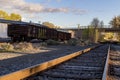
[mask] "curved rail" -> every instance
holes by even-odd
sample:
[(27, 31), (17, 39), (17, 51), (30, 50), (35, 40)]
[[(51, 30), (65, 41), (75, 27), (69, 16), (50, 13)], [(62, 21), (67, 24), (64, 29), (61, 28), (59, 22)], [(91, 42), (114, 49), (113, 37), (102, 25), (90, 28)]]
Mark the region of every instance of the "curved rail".
[(107, 57), (105, 65), (103, 74), (102, 79), (103, 80), (107, 80), (108, 67), (109, 66), (108, 62), (109, 64), (109, 57), (110, 49), (110, 45), (109, 45)]
[(101, 45), (97, 45), (97, 46), (92, 47), (84, 49), (85, 50), (81, 50), (77, 52), (71, 54), (61, 57), (48, 61), (34, 66), (24, 69), (11, 73), (6, 75), (0, 76), (0, 80), (20, 80), (30, 76), (36, 73), (47, 69), (54, 66), (66, 61), (71, 59), (82, 54), (83, 53), (90, 51), (90, 50), (95, 48)]

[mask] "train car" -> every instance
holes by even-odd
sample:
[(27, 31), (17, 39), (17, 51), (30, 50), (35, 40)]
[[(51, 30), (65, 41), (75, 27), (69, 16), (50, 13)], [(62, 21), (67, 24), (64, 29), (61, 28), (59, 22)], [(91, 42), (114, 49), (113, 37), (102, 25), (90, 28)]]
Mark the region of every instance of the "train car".
[(54, 39), (53, 35), (54, 37), (53, 33), (54, 31), (54, 33), (58, 31), (55, 31), (57, 30), (51, 29), (43, 25), (39, 25), (27, 24), (18, 24), (20, 25), (16, 24), (10, 24), (12, 25), (8, 25), (8, 36), (11, 37), (12, 40), (15, 41), (29, 41), (33, 39), (37, 39), (46, 40), (50, 38), (53, 39)]
[(19, 24), (9, 24), (8, 27), (8, 31), (7, 29), (8, 33), (8, 37), (12, 37), (10, 38), (14, 41), (18, 41), (27, 40), (29, 39), (25, 36), (29, 36), (28, 31), (29, 31), (27, 26), (25, 25), (27, 24), (21, 24), (23, 25)]
[(69, 33), (64, 32), (60, 31), (58, 31), (55, 29), (48, 28), (47, 26), (42, 25), (38, 24), (40, 25), (34, 24), (12, 24), (8, 25), (8, 36), (11, 37), (12, 41), (29, 41), (33, 39), (37, 39), (46, 40), (50, 39), (57, 40), (61, 40), (61, 41), (65, 40), (69, 40), (71, 38), (71, 34)]
[(58, 32), (58, 39), (62, 41), (71, 39), (71, 34), (67, 32), (59, 31)]

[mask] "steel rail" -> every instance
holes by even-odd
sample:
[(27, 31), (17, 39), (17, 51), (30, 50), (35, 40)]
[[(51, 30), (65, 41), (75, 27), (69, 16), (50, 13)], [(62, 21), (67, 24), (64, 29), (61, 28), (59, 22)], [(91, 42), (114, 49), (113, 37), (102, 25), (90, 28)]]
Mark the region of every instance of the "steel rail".
[(110, 46), (109, 44), (108, 52), (105, 64), (104, 70), (102, 78), (102, 80), (107, 80), (108, 69), (109, 65), (109, 58), (110, 54), (109, 56), (110, 50)]
[(30, 76), (34, 74), (47, 69), (59, 64), (66, 61), (78, 56), (82, 54), (83, 53), (90, 51), (90, 50), (95, 48), (99, 46), (100, 46), (102, 45), (98, 45), (96, 46), (95, 46), (81, 50), (79, 51), (65, 56), (54, 59), (46, 62), (44, 62), (40, 64), (38, 64), (34, 66), (23, 69), (12, 73), (1, 76), (0, 75), (0, 80), (21, 80)]

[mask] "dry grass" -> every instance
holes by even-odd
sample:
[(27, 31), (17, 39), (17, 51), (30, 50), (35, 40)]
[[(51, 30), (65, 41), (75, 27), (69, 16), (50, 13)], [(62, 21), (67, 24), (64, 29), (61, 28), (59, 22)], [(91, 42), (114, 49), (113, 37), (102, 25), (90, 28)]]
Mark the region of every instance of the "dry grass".
[(36, 47), (34, 44), (34, 47), (32, 43), (21, 42), (23, 43), (16, 43), (12, 44), (8, 43), (0, 43), (0, 48), (1, 52), (12, 52), (10, 51), (15, 52), (35, 52), (40, 50), (40, 49), (37, 44)]
[(14, 46), (9, 43), (0, 43), (0, 51), (13, 51), (14, 50)]
[(64, 43), (68, 43), (66, 44), (74, 46), (78, 45), (82, 46), (90, 44), (90, 41), (88, 40), (83, 40), (85, 41), (78, 39), (73, 38)]

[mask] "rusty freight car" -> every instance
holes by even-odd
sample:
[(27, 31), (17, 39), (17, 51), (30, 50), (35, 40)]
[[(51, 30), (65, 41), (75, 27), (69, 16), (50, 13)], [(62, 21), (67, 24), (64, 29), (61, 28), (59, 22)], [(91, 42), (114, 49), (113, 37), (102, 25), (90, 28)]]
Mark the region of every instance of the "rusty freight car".
[(70, 33), (58, 31), (55, 29), (48, 28), (47, 26), (38, 24), (9, 24), (8, 27), (8, 36), (11, 37), (12, 41), (29, 41), (33, 39), (37, 39), (46, 40), (50, 39), (57, 40), (63, 40), (61, 41), (65, 40), (69, 40), (71, 38), (71, 34)]

